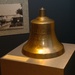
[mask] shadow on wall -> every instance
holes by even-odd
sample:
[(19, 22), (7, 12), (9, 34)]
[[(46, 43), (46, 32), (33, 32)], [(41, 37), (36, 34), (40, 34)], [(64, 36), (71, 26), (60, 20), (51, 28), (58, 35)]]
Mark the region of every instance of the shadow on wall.
[(27, 40), (29, 35), (30, 34), (21, 34), (17, 35), (13, 35), (5, 36), (0, 36), (0, 57), (1, 57), (16, 47)]
[(65, 75), (75, 75), (75, 53), (74, 51), (73, 55), (69, 61), (69, 62), (66, 66), (65, 71)]

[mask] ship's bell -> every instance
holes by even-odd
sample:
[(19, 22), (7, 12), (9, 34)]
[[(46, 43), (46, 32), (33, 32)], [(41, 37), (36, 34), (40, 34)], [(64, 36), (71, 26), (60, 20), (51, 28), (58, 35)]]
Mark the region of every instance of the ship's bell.
[(24, 45), (22, 49), (22, 53), (25, 55), (30, 57), (35, 58), (43, 59), (56, 57), (63, 54), (64, 52), (64, 48), (63, 44), (58, 41), (56, 35), (55, 36), (54, 24), (54, 20), (48, 18), (45, 14), (45, 9), (43, 8), (41, 8), (39, 12), (39, 16), (35, 19), (31, 21), (30, 31), (30, 35), (28, 40)]

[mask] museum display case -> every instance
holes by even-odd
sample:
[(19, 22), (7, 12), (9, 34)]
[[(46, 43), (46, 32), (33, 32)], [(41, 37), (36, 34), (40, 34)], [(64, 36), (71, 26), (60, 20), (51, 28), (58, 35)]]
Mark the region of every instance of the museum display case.
[[(58, 3), (56, 0), (54, 4), (54, 1), (46, 1), (47, 2), (46, 5), (44, 0), (44, 2), (41, 2), (45, 4), (43, 4), (48, 10), (49, 8), (48, 15), (52, 15), (50, 16), (55, 19), (57, 31), (58, 36), (62, 42), (58, 41), (59, 39), (56, 37), (54, 29), (54, 21), (53, 19), (49, 19), (45, 14), (44, 8), (41, 8), (40, 14), (39, 14), (38, 18), (31, 21), (32, 28), (31, 30), (29, 39), (26, 41), (27, 38), (23, 36), (24, 37), (19, 37), (18, 40), (15, 39), (13, 42), (15, 42), (15, 44), (19, 43), (17, 41), (18, 41), (22, 43), (14, 49), (13, 49), (8, 53), (6, 55), (2, 56), (0, 61), (1, 65), (1, 75), (75, 75), (75, 44), (71, 44), (74, 43), (74, 30), (75, 26), (73, 20), (74, 15), (73, 17), (74, 12), (72, 7), (73, 7), (71, 2), (66, 0), (67, 1), (59, 1)], [(35, 2), (30, 1), (32, 2), (32, 6), (28, 7), (31, 9), (32, 7), (32, 10), (30, 10), (30, 19), (32, 19), (36, 14), (37, 13), (33, 13), (41, 6), (40, 1), (40, 0), (34, 1)], [(3, 50), (5, 49), (7, 50), (15, 47), (15, 46), (11, 44), (9, 48), (9, 45), (6, 45), (8, 43), (5, 43), (6, 42), (10, 41), (6, 39), (8, 39), (12, 40), (12, 38), (16, 38), (17, 37), (13, 37), (13, 34), (11, 37), (3, 38), (1, 40), (1, 45), (3, 49), (2, 53), (6, 52)], [(8, 3), (16, 1), (16, 2), (21, 0), (16, 0), (12, 1), (6, 0)], [(22, 42), (24, 42), (20, 39), (22, 39), (25, 38), (25, 42), (23, 44)], [(36, 51), (35, 49), (35, 45), (36, 47), (38, 43), (38, 46)], [(73, 12), (70, 12), (70, 3), (71, 3), (71, 11)], [(47, 36), (41, 36), (45, 33), (42, 32), (44, 32), (46, 33), (45, 35)], [(43, 27), (41, 23), (43, 23), (44, 26)], [(39, 36), (40, 37), (43, 38), (40, 40)], [(42, 28), (46, 29), (43, 31)], [(23, 9), (24, 7), (26, 5), (23, 5)], [(30, 48), (32, 48), (33, 46), (34, 50)], [(63, 43), (63, 42), (67, 42), (68, 43)], [(34, 34), (37, 33), (38, 35)], [(42, 34), (42, 35), (39, 34), (43, 33)], [(6, 44), (4, 46), (4, 43)], [(27, 13), (28, 15), (28, 10)], [(25, 12), (24, 14), (26, 15)], [(6, 3), (5, 1), (4, 3)], [(34, 6), (35, 3), (35, 7)], [(49, 6), (50, 4), (50, 8)], [(27, 10), (26, 8), (25, 10)], [(72, 21), (71, 19), (72, 17)], [(48, 32), (49, 30), (49, 34)], [(37, 39), (38, 37), (39, 39)], [(1, 1), (2, 3), (2, 0)], [(36, 3), (37, 2), (37, 5)], [(44, 18), (41, 18), (42, 17)], [(70, 42), (72, 43), (69, 43)], [(36, 44), (33, 44), (34, 43)]]

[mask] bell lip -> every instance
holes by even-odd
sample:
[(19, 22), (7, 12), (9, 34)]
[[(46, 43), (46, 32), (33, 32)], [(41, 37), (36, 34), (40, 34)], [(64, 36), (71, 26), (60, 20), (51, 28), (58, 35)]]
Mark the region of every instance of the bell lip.
[(50, 59), (48, 58), (52, 59), (50, 58), (55, 58), (62, 55), (62, 53), (63, 55), (65, 51), (64, 48), (63, 49), (57, 52), (48, 54), (36, 54), (28, 52), (22, 49), (22, 53), (26, 56), (31, 58), (42, 59)]

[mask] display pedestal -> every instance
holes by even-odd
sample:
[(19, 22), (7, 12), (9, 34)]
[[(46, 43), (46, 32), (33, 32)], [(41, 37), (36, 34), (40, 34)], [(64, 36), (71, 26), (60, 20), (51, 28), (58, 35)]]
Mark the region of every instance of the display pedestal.
[[(3, 57), (1, 59), (1, 71), (2, 75), (75, 75), (71, 73), (73, 73), (73, 69), (72, 71), (74, 64), (73, 66), (73, 62), (75, 62), (75, 60), (73, 59), (75, 55), (74, 51), (75, 49), (75, 44), (69, 44), (65, 43), (63, 44), (65, 49), (65, 53), (60, 56), (56, 57), (57, 58), (45, 59), (36, 59), (24, 56), (21, 51), (22, 51), (22, 46), (23, 48), (24, 43), (22, 44), (7, 54)], [(75, 71), (75, 66), (74, 69)]]

